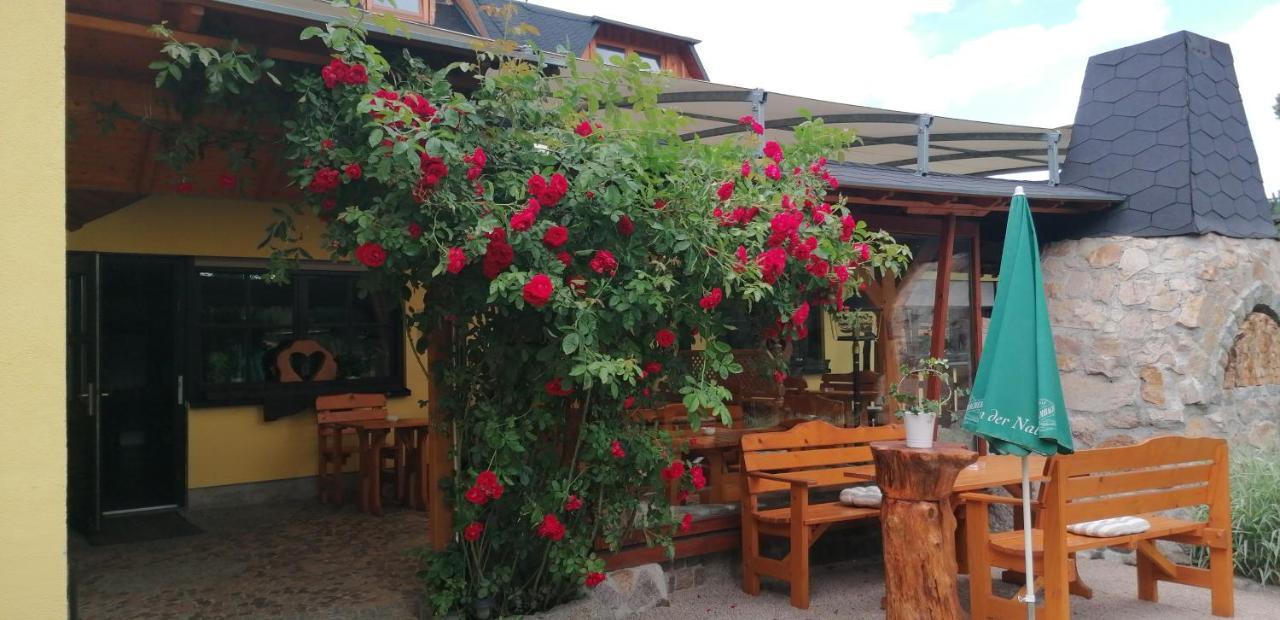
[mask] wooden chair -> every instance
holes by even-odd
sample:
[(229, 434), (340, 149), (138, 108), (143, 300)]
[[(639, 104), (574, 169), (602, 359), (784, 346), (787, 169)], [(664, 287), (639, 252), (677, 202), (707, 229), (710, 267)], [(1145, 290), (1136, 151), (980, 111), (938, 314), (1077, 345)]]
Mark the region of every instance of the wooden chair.
[[(676, 450), (682, 450), (694, 433), (688, 421), (687, 409), (680, 403), (672, 403), (656, 409), (647, 409), (637, 410), (634, 415), (640, 420), (649, 423), (655, 424), (670, 435)], [(731, 424), (726, 427), (718, 417), (704, 418), (701, 421), (700, 427), (730, 428), (743, 428), (745, 421), (745, 414), (742, 405), (731, 404), (727, 406), (731, 417)], [(734, 474), (740, 471), (739, 457), (730, 454), (724, 463), (725, 471), (717, 479), (737, 483)], [(675, 503), (679, 488), (678, 481), (668, 485), (667, 493), (669, 501)], [(712, 495), (713, 489), (705, 489), (703, 494)], [(732, 496), (737, 494), (719, 492), (714, 494)]]
[[(1233, 615), (1233, 569), (1227, 445), (1223, 439), (1172, 437), (1159, 437), (1131, 446), (1083, 451), (1070, 455), (1052, 457), (1047, 464), (1048, 480), (1038, 501), (1039, 517), (1033, 532), (1033, 549), (1037, 584), (1043, 583), (1045, 592), (1042, 618), (1064, 620), (1070, 617), (1069, 595), (1076, 577), (1070, 555), (1090, 549), (1119, 546), (1137, 550), (1138, 598), (1156, 602), (1158, 581), (1168, 581), (1210, 589), (1213, 615), (1228, 617)], [(1024, 604), (992, 595), (989, 568), (1024, 569), (1024, 533), (1020, 530), (992, 533), (988, 529), (988, 506), (992, 503), (1019, 505), (1020, 499), (964, 492), (972, 619), (1024, 617)], [(1068, 524), (1129, 515), (1140, 516), (1152, 524), (1144, 533), (1110, 537), (1092, 537), (1067, 533)], [(1209, 569), (1174, 564), (1155, 547), (1157, 539), (1209, 547)], [(1208, 521), (1189, 520), (1159, 513), (1207, 504)]]
[[(848, 411), (848, 404), (825, 397), (817, 393), (807, 392), (787, 393), (783, 398), (783, 405), (787, 412), (793, 419), (808, 416), (814, 416), (833, 424), (842, 424), (847, 417)], [(787, 424), (789, 420), (784, 422), (780, 425), (790, 427), (796, 424)]]
[[(790, 601), (795, 608), (807, 609), (809, 605), (809, 548), (833, 524), (877, 518), (880, 509), (845, 506), (834, 500), (818, 503), (810, 502), (810, 491), (854, 486), (857, 482), (844, 474), (849, 470), (873, 462), (869, 442), (903, 439), (906, 434), (901, 426), (841, 428), (822, 421), (808, 421), (786, 431), (743, 435), (742, 440), (744, 478), (742, 498), (742, 517), (743, 591), (754, 596), (760, 593), (760, 576), (765, 575), (789, 582), (791, 588)], [(761, 556), (760, 535), (790, 539), (790, 549), (786, 558), (776, 559)], [(760, 495), (789, 490), (789, 506), (761, 509)]]
[(882, 374), (870, 371), (859, 371), (847, 373), (828, 373), (822, 375), (819, 392), (830, 398), (847, 402), (858, 419), (857, 424), (865, 426), (873, 424), (868, 413), (868, 406), (882, 396)]
[[(342, 437), (355, 435), (353, 430), (340, 428), (336, 424), (343, 422), (384, 419), (388, 417), (386, 396), (381, 394), (359, 394), (350, 393), (318, 397), (315, 404), (318, 439), (318, 489), (320, 500), (338, 505), (343, 504), (343, 486), (341, 478), (342, 472), (350, 456), (356, 451), (356, 447), (345, 444)], [(403, 475), (404, 465), (404, 455), (394, 447), (388, 446), (382, 449), (381, 461), (393, 461), (398, 475)], [(397, 484), (397, 489), (404, 485)]]

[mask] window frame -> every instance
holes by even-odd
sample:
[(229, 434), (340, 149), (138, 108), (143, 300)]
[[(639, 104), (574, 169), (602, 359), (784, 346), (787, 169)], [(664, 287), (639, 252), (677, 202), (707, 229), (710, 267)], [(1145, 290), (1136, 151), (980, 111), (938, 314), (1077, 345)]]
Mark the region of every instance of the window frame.
[(373, 0), (361, 0), (361, 7), (367, 12), (379, 14), (387, 14), (399, 17), (405, 17), (419, 19), (428, 24), (432, 23), (432, 13), (434, 0), (421, 0), (421, 4), (418, 11), (407, 10), (396, 8), (380, 6), (376, 6)]
[[(661, 50), (650, 48), (633, 46), (607, 40), (605, 41), (592, 41), (591, 54), (596, 57), (604, 60), (599, 51), (601, 47), (606, 48), (612, 51), (621, 51), (624, 57), (628, 54), (634, 53), (642, 58), (647, 56), (657, 61), (657, 67), (652, 71), (658, 73), (666, 70), (666, 55)], [(606, 60), (605, 63), (614, 66)]]
[[(393, 314), (386, 323), (364, 323), (353, 320), (354, 295), (349, 295), (346, 302), (346, 318), (343, 329), (349, 331), (364, 326), (384, 327), (389, 340), (387, 375), (355, 379), (339, 379), (321, 382), (282, 383), (276, 382), (210, 383), (205, 380), (204, 357), (204, 329), (210, 324), (200, 316), (203, 305), (200, 272), (233, 273), (263, 273), (268, 265), (265, 261), (203, 261), (195, 259), (186, 276), (189, 302), (184, 322), (185, 336), (188, 346), (185, 368), (187, 400), (192, 408), (203, 408), (244, 405), (260, 405), (269, 399), (281, 397), (313, 397), (321, 395), (356, 391), (384, 393), (390, 396), (408, 396), (411, 392), (407, 389), (406, 376), (405, 318), (398, 300), (386, 311)], [(326, 264), (299, 266), (293, 280), (293, 314), (289, 328), (296, 338), (318, 324), (326, 327), (334, 325), (334, 321), (315, 321), (308, 316), (309, 281), (316, 277), (339, 276), (357, 279), (360, 270)], [(226, 329), (256, 329), (248, 320), (243, 327), (227, 326)]]

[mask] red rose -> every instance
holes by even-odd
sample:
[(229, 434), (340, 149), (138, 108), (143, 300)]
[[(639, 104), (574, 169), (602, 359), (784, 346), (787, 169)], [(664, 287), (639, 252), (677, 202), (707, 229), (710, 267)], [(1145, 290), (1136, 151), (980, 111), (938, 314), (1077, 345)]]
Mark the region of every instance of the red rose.
[(773, 370), (773, 378), (776, 383), (781, 384), (785, 383), (786, 375), (780, 370)]
[(551, 249), (555, 249), (560, 247), (567, 242), (569, 234), (568, 228), (560, 225), (553, 225), (545, 231), (542, 241), (545, 246)]
[(684, 475), (685, 469), (684, 461), (678, 460), (673, 461), (666, 467), (661, 470), (661, 476), (663, 480), (670, 481), (678, 480)]
[(733, 195), (735, 187), (735, 183), (732, 181), (728, 181), (721, 184), (717, 190), (717, 195), (721, 201), (728, 201)]
[(624, 409), (630, 409), (634, 407), (635, 401), (635, 396), (628, 396), (624, 399), (623, 406)]
[(226, 189), (230, 190), (235, 188), (237, 184), (237, 178), (234, 174), (227, 172), (220, 174), (218, 179), (219, 185)]
[(815, 277), (822, 278), (826, 276), (829, 270), (829, 264), (827, 261), (820, 259), (815, 255), (810, 257), (808, 265), (806, 267), (807, 271)]
[(525, 285), (523, 289), (523, 297), (526, 302), (536, 308), (541, 308), (548, 302), (554, 290), (554, 286), (550, 278), (545, 274), (540, 273), (533, 276)]
[(751, 115), (743, 115), (738, 119), (740, 124), (749, 126), (752, 132), (756, 134), (763, 134), (765, 128)]
[(563, 508), (567, 512), (572, 512), (581, 509), (584, 503), (575, 495), (570, 495), (566, 501)]
[(448, 250), (447, 264), (446, 271), (451, 274), (457, 274), (465, 267), (467, 259), (465, 252), (461, 248), (455, 247)]
[(337, 188), (340, 184), (340, 173), (334, 168), (324, 167), (317, 170), (309, 184), (307, 189), (315, 193), (323, 193), (331, 191)]
[(787, 258), (787, 254), (782, 248), (774, 247), (764, 252), (757, 257), (757, 263), (760, 265), (764, 281), (771, 284), (775, 282), (785, 269)]
[(326, 88), (333, 89), (339, 84), (345, 82), (346, 75), (349, 69), (348, 65), (340, 59), (334, 58), (330, 63), (321, 69), (322, 78)]
[(676, 339), (675, 333), (666, 328), (658, 329), (655, 335), (655, 341), (659, 347), (666, 348), (672, 347), (675, 343)]
[(193, 184), (189, 181), (181, 181), (175, 185), (175, 191), (180, 194), (188, 194), (192, 192), (194, 188)]
[(480, 489), (489, 497), (493, 499), (500, 499), (504, 490), (495, 473), (490, 470), (484, 470), (477, 475), (474, 487)]
[(423, 231), (421, 225), (415, 222), (412, 222), (407, 225), (406, 229), (407, 233), (411, 238), (416, 240), (421, 237)]
[(416, 115), (423, 118), (430, 118), (436, 115), (437, 110), (424, 96), (414, 93), (404, 93), (402, 100), (409, 109)]
[(706, 312), (712, 310), (722, 302), (723, 298), (723, 290), (719, 287), (715, 287), (708, 293), (701, 298), (699, 304)]
[(870, 259), (870, 247), (866, 244), (857, 244), (859, 253), (859, 259), (864, 262)]
[(487, 155), (482, 147), (476, 147), (472, 153), (463, 157), (464, 162), (470, 163), (474, 166), (482, 168), (487, 164)]
[(686, 502), (690, 494), (688, 490), (682, 489), (677, 493), (676, 502), (681, 505)]
[(563, 387), (562, 379), (557, 377), (548, 381), (545, 385), (545, 392), (551, 396), (562, 397), (572, 395), (575, 391), (572, 389), (567, 389)]
[(693, 517), (692, 513), (686, 513), (683, 517), (679, 525), (679, 532), (684, 533), (690, 531), (691, 527), (692, 527)]
[(578, 124), (574, 130), (576, 134), (582, 137), (589, 137), (593, 132), (591, 124), (589, 121), (584, 120)]
[(612, 441), (610, 448), (611, 455), (615, 458), (620, 459), (625, 458), (626, 454), (620, 441), (616, 439)]
[(622, 236), (629, 236), (633, 234), (635, 228), (634, 223), (628, 215), (622, 215), (616, 225), (618, 233)]
[(783, 151), (778, 142), (771, 140), (766, 142), (762, 150), (763, 155), (771, 159), (776, 163), (780, 163), (783, 159)]
[(350, 163), (343, 169), (349, 179), (353, 181), (362, 177), (362, 167), (357, 163)]
[(362, 64), (353, 64), (348, 67), (345, 83), (349, 85), (359, 85), (368, 83), (367, 70)]
[(663, 369), (663, 365), (655, 360), (644, 363), (643, 370), (646, 376), (653, 376), (661, 373)]
[(668, 206), (668, 201), (664, 199), (655, 199), (653, 206), (656, 210), (663, 210)]
[(566, 528), (554, 514), (548, 514), (544, 516), (542, 521), (536, 530), (537, 535), (553, 541), (560, 541), (565, 537)]
[(335, 144), (334, 140), (327, 138), (321, 141), (320, 144), (322, 150), (328, 150), (334, 148)]
[(694, 467), (690, 472), (692, 484), (696, 490), (702, 490), (706, 485), (706, 480), (703, 467)]
[(752, 167), (749, 161), (744, 161), (741, 166), (740, 173), (742, 177), (749, 177), (752, 172)]
[(487, 247), (486, 252), (482, 260), (482, 270), (485, 276), (491, 280), (510, 267), (514, 259), (514, 248), (506, 241), (504, 229), (496, 229), (490, 234), (490, 241)]
[(483, 524), (478, 522), (473, 522), (466, 526), (463, 531), (463, 539), (469, 542), (474, 542), (478, 540), (483, 533), (485, 528)]
[(565, 267), (571, 266), (573, 259), (571, 254), (563, 251), (556, 254), (557, 260), (561, 262)]
[(611, 276), (615, 274), (618, 268), (617, 260), (611, 252), (607, 250), (598, 250), (589, 263), (589, 267), (597, 274), (607, 274)]
[(355, 252), (355, 256), (359, 262), (370, 268), (375, 268), (384, 264), (387, 258), (387, 255), (383, 247), (377, 242), (368, 242), (358, 246)]
[(476, 486), (473, 486), (464, 493), (464, 497), (467, 501), (476, 505), (485, 505), (489, 500), (489, 495), (482, 489)]
[(586, 587), (593, 588), (597, 586), (601, 583), (606, 580), (606, 576), (604, 573), (596, 572), (592, 572), (587, 574), (586, 578), (584, 580), (584, 584)]
[(536, 199), (530, 199), (526, 207), (511, 217), (510, 224), (511, 230), (521, 232), (529, 230), (533, 225), (537, 216), (540, 212), (541, 206)]
[(781, 179), (782, 173), (778, 165), (774, 164), (771, 164), (765, 167), (764, 173), (767, 179), (776, 181)]
[(857, 226), (857, 220), (851, 215), (844, 215), (841, 220), (842, 229), (841, 232), (841, 241), (848, 242), (851, 238)]

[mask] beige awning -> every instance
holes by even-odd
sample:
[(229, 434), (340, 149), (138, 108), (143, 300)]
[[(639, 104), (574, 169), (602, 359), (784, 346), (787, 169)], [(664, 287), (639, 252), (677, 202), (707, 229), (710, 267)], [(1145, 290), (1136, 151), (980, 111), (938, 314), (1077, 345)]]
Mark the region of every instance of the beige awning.
[(988, 175), (1048, 169), (1050, 140), (1057, 135), (1057, 157), (1060, 164), (1064, 159), (1070, 128), (1049, 128), (993, 123), (838, 103), (694, 80), (672, 78), (660, 100), (664, 106), (676, 109), (692, 119), (687, 136), (713, 141), (748, 130), (737, 122), (741, 116), (752, 113), (759, 101), (767, 137), (785, 144), (791, 139), (791, 129), (803, 121), (805, 113), (824, 118), (825, 123), (855, 130), (860, 139), (844, 151), (846, 162), (916, 169), (920, 154), (918, 147), (921, 137), (927, 137), (927, 171), (955, 174)]

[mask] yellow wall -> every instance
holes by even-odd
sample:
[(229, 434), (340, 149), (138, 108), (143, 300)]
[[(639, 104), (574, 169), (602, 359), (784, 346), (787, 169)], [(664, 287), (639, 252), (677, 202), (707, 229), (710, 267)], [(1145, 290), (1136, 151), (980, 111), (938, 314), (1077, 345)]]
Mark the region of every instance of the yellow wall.
[[(153, 196), (88, 224), (66, 235), (68, 250), (227, 257), (263, 257), (267, 252), (256, 248), (266, 225), (273, 220), (272, 203), (165, 196)], [(254, 406), (191, 409), (188, 414), (188, 486), (192, 488), (310, 476), (316, 474), (316, 435), (313, 414), (299, 414), (272, 422), (263, 421), (261, 407)], [(406, 382), (413, 395), (391, 400), (390, 412), (405, 417), (426, 415), (418, 406), (418, 400), (426, 398), (426, 381), (410, 347), (406, 347)], [(305, 245), (314, 256), (323, 256), (317, 245), (324, 224), (313, 218), (302, 218), (298, 223)]]
[(31, 618), (67, 618), (65, 398), (64, 201), (64, 143), (65, 93), (63, 3), (51, 2), (0, 2), (0, 57), (9, 60), (0, 78), (0, 186), (3, 190), (3, 220), (0, 224), (0, 403), (0, 426), (7, 430), (0, 452), (0, 616)]

